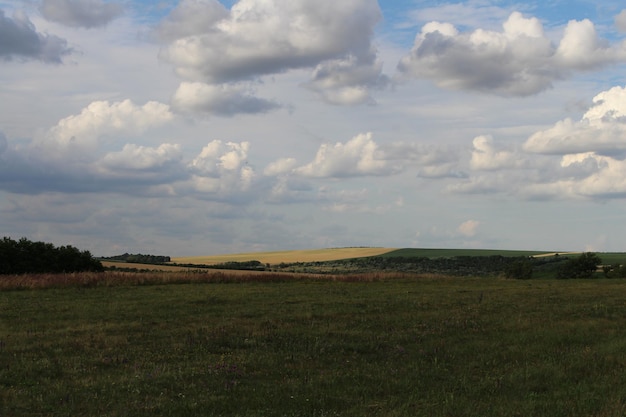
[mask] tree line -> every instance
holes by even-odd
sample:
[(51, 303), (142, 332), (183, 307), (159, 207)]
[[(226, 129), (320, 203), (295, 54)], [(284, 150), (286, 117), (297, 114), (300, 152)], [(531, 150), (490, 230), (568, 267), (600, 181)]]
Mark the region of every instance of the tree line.
[(131, 263), (156, 264), (168, 263), (172, 261), (170, 256), (157, 255), (143, 254), (135, 254), (123, 253), (125, 254), (108, 257), (101, 257), (100, 259), (104, 260), (119, 261)]
[(62, 273), (90, 271), (95, 272), (103, 271), (104, 269), (100, 261), (96, 260), (89, 251), (82, 251), (70, 245), (58, 246), (48, 243), (30, 240), (26, 238), (15, 240), (4, 236), (0, 242), (0, 274), (51, 273)]

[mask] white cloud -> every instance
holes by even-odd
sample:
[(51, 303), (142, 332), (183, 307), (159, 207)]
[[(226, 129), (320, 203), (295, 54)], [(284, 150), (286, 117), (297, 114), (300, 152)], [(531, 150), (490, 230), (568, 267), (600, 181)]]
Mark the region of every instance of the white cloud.
[(516, 167), (520, 162), (519, 158), (516, 158), (513, 152), (502, 150), (495, 150), (493, 143), (493, 138), (490, 136), (478, 136), (473, 141), (473, 149), (469, 167), (474, 170), (496, 170)]
[(137, 178), (137, 176), (161, 177), (168, 174), (171, 170), (182, 171), (182, 154), (180, 145), (174, 144), (164, 143), (155, 148), (140, 146), (133, 144), (126, 144), (121, 151), (108, 153), (101, 160), (96, 163), (96, 169), (102, 170), (102, 174), (108, 177), (127, 178), (130, 176)]
[(295, 173), (302, 176), (322, 178), (329, 177), (339, 177), (391, 175), (399, 171), (398, 167), (394, 166), (384, 159), (379, 151), (371, 133), (364, 133), (354, 137), (346, 143), (326, 144), (321, 145), (313, 161), (308, 164), (295, 169)]
[(76, 27), (91, 28), (104, 26), (124, 13), (124, 9), (121, 3), (111, 2), (105, 2), (102, 0), (42, 0), (39, 10), (46, 19), (72, 27)]
[(89, 158), (88, 154), (79, 153), (93, 151), (98, 145), (104, 135), (119, 134), (140, 134), (150, 128), (162, 125), (172, 120), (174, 116), (170, 111), (168, 106), (162, 103), (151, 101), (141, 106), (134, 104), (130, 99), (118, 102), (97, 101), (90, 104), (82, 110), (80, 114), (69, 116), (59, 121), (57, 125), (51, 128), (44, 137), (39, 139), (35, 146), (52, 154), (60, 154), (66, 156), (72, 155), (77, 158)]
[(537, 132), (528, 138), (523, 148), (529, 152), (560, 155), (576, 153), (595, 152), (606, 155), (622, 155), (626, 150), (626, 87), (615, 87), (596, 95), (593, 99), (593, 104), (580, 120), (576, 122), (568, 118), (558, 122), (551, 128)]
[(588, 20), (568, 22), (558, 48), (544, 34), (543, 26), (537, 18), (524, 18), (520, 12), (513, 12), (504, 23), (502, 32), (479, 29), (469, 33), (461, 33), (449, 23), (432, 22), (425, 25), (417, 36), (410, 54), (402, 58), (398, 65), (399, 72), (408, 77), (432, 79), (439, 87), (455, 90), (473, 90), (507, 96), (525, 96), (535, 94), (551, 87), (553, 82), (565, 77), (573, 70), (587, 70), (626, 60), (626, 48), (624, 44), (613, 46), (598, 37), (593, 24)]
[(565, 29), (564, 35), (556, 51), (555, 59), (557, 64), (560, 64), (564, 69), (583, 70), (587, 70), (600, 67), (617, 62), (623, 62), (626, 58), (626, 47), (624, 43), (617, 46), (611, 46), (608, 41), (600, 39), (593, 24), (588, 18), (581, 21), (570, 21)]
[(212, 85), (196, 82), (191, 83), (187, 82), (182, 82), (172, 98), (172, 104), (173, 108), (179, 111), (205, 113), (228, 117), (238, 114), (248, 114), (265, 113), (280, 107), (279, 103), (255, 97), (251, 91), (242, 86), (232, 85), (227, 84), (221, 85)]
[(266, 167), (264, 171), (264, 175), (269, 176), (275, 176), (291, 172), (297, 166), (297, 162), (295, 158), (282, 158), (278, 160), (271, 163)]
[(476, 235), (478, 227), (480, 226), (480, 222), (475, 220), (469, 220), (464, 222), (457, 228), (457, 232), (464, 236), (468, 237), (472, 237)]
[(203, 194), (236, 192), (248, 190), (256, 176), (253, 168), (247, 164), (248, 153), (250, 146), (249, 142), (243, 142), (239, 143), (231, 142), (224, 143), (219, 140), (214, 140), (205, 146), (197, 157), (189, 163), (188, 168), (193, 176), (191, 185), (193, 189)]
[(54, 35), (38, 33), (34, 25), (24, 13), (19, 11), (15, 13), (12, 19), (5, 16), (4, 11), (0, 9), (0, 53), (0, 58), (6, 60), (10, 60), (14, 58), (23, 59), (34, 59), (49, 63), (61, 63), (64, 56), (71, 53), (72, 49), (67, 46), (67, 41)]

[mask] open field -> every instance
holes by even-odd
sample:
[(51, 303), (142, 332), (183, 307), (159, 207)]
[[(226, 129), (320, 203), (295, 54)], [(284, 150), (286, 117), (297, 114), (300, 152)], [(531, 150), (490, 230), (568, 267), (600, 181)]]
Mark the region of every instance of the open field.
[(184, 264), (202, 264), (211, 265), (229, 262), (243, 262), (252, 260), (256, 260), (266, 264), (305, 262), (310, 262), (327, 261), (372, 256), (376, 256), (395, 250), (391, 248), (380, 248), (360, 247), (358, 248), (334, 248), (307, 250), (275, 251), (271, 252), (259, 252), (208, 256), (192, 257), (178, 257), (172, 258), (172, 262)]
[(193, 283), (185, 273), (176, 285), (119, 283), (112, 286), (74, 286), (38, 290), (0, 291), (0, 416), (189, 416), (193, 415), (240, 416), (625, 416), (626, 408), (626, 280), (555, 280), (521, 281), (496, 279), (394, 276), (362, 282), (298, 279), (259, 283), (252, 277), (230, 283)]

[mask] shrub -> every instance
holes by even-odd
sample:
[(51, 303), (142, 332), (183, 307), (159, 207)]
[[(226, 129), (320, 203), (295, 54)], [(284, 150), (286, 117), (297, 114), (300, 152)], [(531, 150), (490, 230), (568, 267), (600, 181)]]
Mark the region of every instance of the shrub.
[(596, 254), (592, 252), (585, 252), (578, 257), (573, 259), (569, 259), (557, 272), (556, 278), (562, 279), (583, 278), (592, 278), (601, 263), (601, 258)]

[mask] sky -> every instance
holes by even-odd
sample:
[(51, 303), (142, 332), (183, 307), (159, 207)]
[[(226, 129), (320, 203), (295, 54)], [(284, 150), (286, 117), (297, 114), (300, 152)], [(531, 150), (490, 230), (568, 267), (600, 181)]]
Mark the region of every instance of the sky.
[(626, 251), (626, 8), (622, 1), (376, 0), (0, 0), (0, 236), (72, 245), (100, 257), (130, 252), (177, 256), (357, 246), (436, 248), (469, 248), (562, 251)]

